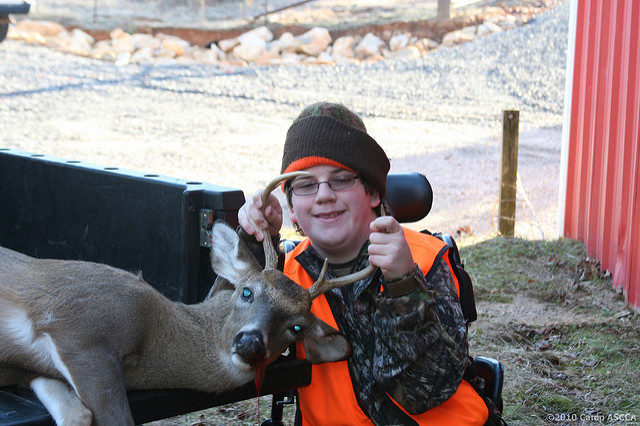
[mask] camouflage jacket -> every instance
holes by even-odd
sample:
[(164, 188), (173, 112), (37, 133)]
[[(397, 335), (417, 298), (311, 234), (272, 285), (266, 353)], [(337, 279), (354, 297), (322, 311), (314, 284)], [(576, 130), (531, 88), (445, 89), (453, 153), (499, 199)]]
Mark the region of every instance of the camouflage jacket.
[[(455, 393), (469, 363), (466, 325), (457, 295), (454, 291), (452, 272), (443, 257), (444, 251), (437, 256), (430, 271), (425, 276), (416, 264), (414, 271), (400, 281), (386, 281), (379, 270), (369, 277), (344, 287), (334, 289), (325, 294), (337, 325), (352, 346), (352, 356), (347, 360), (353, 388), (361, 409), (376, 424), (411, 424), (415, 422), (394, 404), (389, 395), (411, 414), (419, 414), (437, 406), (445, 401)], [(329, 265), (326, 278), (333, 278), (363, 269), (368, 263), (367, 242), (354, 260), (345, 264)], [(314, 281), (318, 278), (323, 261), (310, 245), (296, 259)], [(265, 260), (261, 245), (239, 228), (238, 232), (263, 265)], [(278, 268), (282, 270), (285, 256), (280, 256)], [(410, 289), (401, 295), (393, 288)], [(279, 236), (273, 242), (277, 246)]]
[[(377, 424), (410, 424), (415, 422), (394, 404), (388, 394), (411, 414), (418, 414), (435, 407), (453, 395), (460, 384), (468, 359), (467, 330), (457, 295), (454, 291), (452, 273), (443, 258), (444, 250), (436, 259), (432, 268), (425, 277), (416, 264), (412, 272), (399, 281), (385, 281), (379, 270), (367, 278), (347, 286), (335, 289), (325, 294), (337, 324), (352, 346), (352, 355), (348, 360), (349, 371), (357, 400), (363, 412)], [(365, 244), (356, 259), (346, 264), (330, 265), (327, 274), (328, 279), (363, 269), (368, 263)], [(311, 246), (295, 258), (314, 280), (318, 277), (323, 261)], [(394, 287), (408, 289), (407, 294), (391, 294)]]

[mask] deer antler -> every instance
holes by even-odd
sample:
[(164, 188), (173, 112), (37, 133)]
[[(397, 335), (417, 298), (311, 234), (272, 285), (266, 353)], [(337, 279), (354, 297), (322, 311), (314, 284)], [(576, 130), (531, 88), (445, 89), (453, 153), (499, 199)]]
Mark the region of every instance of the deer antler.
[(314, 299), (320, 295), (334, 288), (344, 286), (360, 280), (368, 276), (374, 272), (376, 268), (373, 265), (369, 264), (366, 268), (352, 274), (332, 279), (326, 279), (325, 277), (328, 264), (328, 260), (325, 259), (322, 269), (318, 278), (314, 284), (308, 289), (312, 299)]
[[(375, 272), (376, 267), (370, 264), (365, 268), (360, 271), (341, 277), (330, 279), (325, 279), (326, 272), (328, 265), (328, 261), (326, 258), (325, 260), (319, 276), (316, 281), (308, 290), (312, 298), (313, 299), (326, 292), (334, 288), (344, 286), (360, 280), (370, 275)], [(386, 211), (384, 205), (381, 205), (381, 216), (386, 216)]]
[[(264, 189), (262, 195), (262, 206), (261, 211), (264, 216), (268, 198), (271, 192), (283, 181), (300, 176), (307, 176), (311, 174), (303, 171), (298, 171), (280, 175), (271, 181)], [(268, 230), (264, 229), (263, 232), (263, 245), (265, 256), (265, 269), (276, 269), (278, 256), (271, 239)]]

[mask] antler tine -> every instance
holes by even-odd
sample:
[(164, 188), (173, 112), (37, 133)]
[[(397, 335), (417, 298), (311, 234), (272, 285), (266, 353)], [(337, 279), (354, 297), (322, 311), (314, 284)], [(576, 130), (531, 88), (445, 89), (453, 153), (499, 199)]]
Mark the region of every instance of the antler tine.
[[(261, 214), (264, 216), (268, 198), (271, 192), (282, 182), (286, 180), (300, 176), (310, 175), (310, 173), (301, 171), (283, 174), (272, 180), (264, 189), (262, 195), (262, 203)], [(268, 230), (263, 230), (263, 245), (265, 256), (265, 269), (275, 269), (277, 266), (277, 262), (278, 256), (271, 239)]]
[(332, 279), (327, 279), (325, 278), (328, 262), (326, 258), (319, 277), (316, 281), (308, 290), (313, 300), (320, 295), (334, 288), (341, 287), (363, 279), (373, 273), (377, 269), (373, 265), (369, 265), (365, 268), (357, 272), (345, 276)]

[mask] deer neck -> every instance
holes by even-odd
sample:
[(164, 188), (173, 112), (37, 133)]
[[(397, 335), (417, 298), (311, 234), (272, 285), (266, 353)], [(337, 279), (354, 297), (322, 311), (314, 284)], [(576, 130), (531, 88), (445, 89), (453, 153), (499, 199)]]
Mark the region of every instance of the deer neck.
[(160, 312), (155, 312), (148, 320), (146, 338), (138, 355), (125, 360), (125, 379), (129, 387), (136, 389), (175, 388), (189, 388), (213, 392), (231, 386), (242, 384), (250, 379), (242, 377), (238, 383), (238, 374), (233, 370), (227, 355), (229, 348), (221, 346), (220, 334), (229, 310), (228, 304), (211, 299), (202, 303), (193, 305), (171, 302), (164, 304)]

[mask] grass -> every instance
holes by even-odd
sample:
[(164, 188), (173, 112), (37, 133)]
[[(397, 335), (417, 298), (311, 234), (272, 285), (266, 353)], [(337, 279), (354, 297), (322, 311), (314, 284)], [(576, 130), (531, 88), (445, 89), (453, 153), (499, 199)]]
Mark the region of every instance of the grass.
[[(508, 238), (494, 238), (478, 242), (459, 240), (462, 261), (473, 279), (479, 319), (471, 325), (469, 336), (471, 354), (491, 357), (499, 360), (505, 367), (504, 402), (504, 418), (510, 424), (596, 424), (611, 423), (638, 424), (640, 420), (640, 373), (640, 316), (627, 308), (622, 295), (613, 289), (611, 278), (601, 271), (597, 262), (588, 258), (583, 242), (567, 239), (536, 241)], [(201, 425), (220, 424), (258, 424), (269, 416), (271, 402), (269, 397), (262, 397), (258, 408), (256, 400), (226, 405), (161, 423)], [(284, 413), (285, 424), (293, 424), (294, 411), (289, 406)]]
[(473, 280), (480, 319), (470, 327), (470, 346), (473, 354), (491, 356), (501, 361), (505, 366), (504, 415), (507, 422), (517, 424), (561, 423), (582, 424), (617, 422), (634, 423), (640, 422), (640, 400), (637, 395), (640, 384), (640, 318), (626, 308), (623, 295), (613, 289), (611, 278), (601, 271), (597, 262), (587, 257), (584, 244), (574, 240), (533, 241), (507, 238), (495, 238), (460, 248), (461, 256)]

